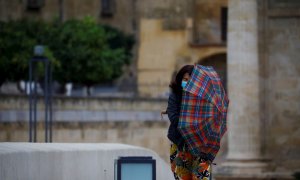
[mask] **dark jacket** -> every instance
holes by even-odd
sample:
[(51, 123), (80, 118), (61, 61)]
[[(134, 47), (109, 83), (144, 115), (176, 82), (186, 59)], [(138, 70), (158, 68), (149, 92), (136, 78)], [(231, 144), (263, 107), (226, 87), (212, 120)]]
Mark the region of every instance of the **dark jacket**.
[(171, 123), (168, 130), (168, 137), (172, 142), (178, 146), (178, 148), (182, 148), (183, 146), (183, 139), (180, 133), (177, 128), (177, 126), (179, 121), (181, 102), (181, 96), (176, 94), (172, 92), (171, 93), (168, 100), (168, 104), (167, 111), (168, 117)]

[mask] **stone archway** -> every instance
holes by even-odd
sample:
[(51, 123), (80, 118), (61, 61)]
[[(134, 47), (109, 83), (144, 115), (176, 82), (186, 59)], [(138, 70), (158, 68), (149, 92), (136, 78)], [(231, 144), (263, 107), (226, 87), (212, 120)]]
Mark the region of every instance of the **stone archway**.
[(227, 92), (227, 60), (226, 53), (217, 53), (219, 54), (214, 54), (203, 58), (198, 61), (197, 63), (201, 65), (208, 66), (214, 66), (212, 67), (216, 70), (220, 77), (222, 81), (224, 87)]

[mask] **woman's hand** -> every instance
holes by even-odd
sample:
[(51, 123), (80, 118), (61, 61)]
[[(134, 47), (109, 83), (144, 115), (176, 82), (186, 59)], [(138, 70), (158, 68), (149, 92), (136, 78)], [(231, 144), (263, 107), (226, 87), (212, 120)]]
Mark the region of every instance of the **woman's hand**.
[(163, 114), (167, 114), (167, 111), (166, 110), (162, 110), (161, 113), (161, 120), (163, 120)]

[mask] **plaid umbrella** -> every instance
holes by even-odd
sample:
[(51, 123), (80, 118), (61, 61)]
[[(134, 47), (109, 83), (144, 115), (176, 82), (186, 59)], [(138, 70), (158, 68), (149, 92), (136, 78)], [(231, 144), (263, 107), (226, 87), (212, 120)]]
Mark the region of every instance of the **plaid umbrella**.
[(196, 156), (199, 156), (205, 153), (207, 158), (212, 162), (220, 148), (220, 141), (227, 129), (226, 126), (226, 118), (229, 101), (226, 94), (219, 77), (215, 70), (212, 67), (208, 66), (195, 65), (195, 66), (190, 79), (183, 92), (182, 102), (178, 128), (182, 135), (191, 153)]

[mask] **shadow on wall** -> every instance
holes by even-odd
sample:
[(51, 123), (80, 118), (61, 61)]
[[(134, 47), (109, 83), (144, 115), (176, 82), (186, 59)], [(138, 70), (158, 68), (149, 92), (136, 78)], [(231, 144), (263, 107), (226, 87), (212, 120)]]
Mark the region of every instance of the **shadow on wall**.
[(206, 57), (198, 61), (198, 64), (200, 64), (204, 66), (213, 66), (213, 67), (219, 75), (222, 81), (224, 87), (227, 93), (227, 60), (226, 53), (221, 53), (219, 54), (214, 54)]

